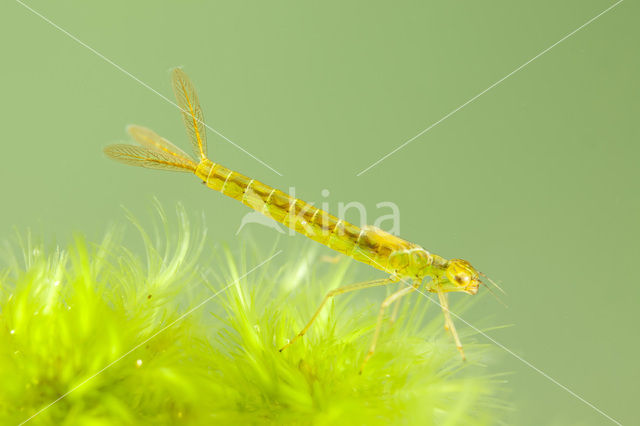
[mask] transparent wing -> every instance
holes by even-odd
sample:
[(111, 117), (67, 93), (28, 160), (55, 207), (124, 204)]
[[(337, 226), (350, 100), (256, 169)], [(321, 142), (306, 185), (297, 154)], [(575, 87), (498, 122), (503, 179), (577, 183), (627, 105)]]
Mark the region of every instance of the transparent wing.
[(195, 166), (192, 162), (183, 160), (179, 158), (154, 149), (123, 144), (115, 144), (105, 147), (104, 152), (109, 158), (125, 164), (153, 169), (170, 170), (174, 171), (191, 172), (195, 171)]
[(203, 159), (207, 156), (206, 138), (206, 133), (203, 114), (194, 88), (186, 74), (179, 68), (173, 69), (172, 81), (173, 89), (179, 106), (181, 109), (184, 122), (187, 129), (187, 133), (191, 141), (195, 154)]
[(182, 150), (164, 138), (160, 136), (152, 130), (139, 125), (127, 125), (127, 131), (133, 138), (135, 140), (142, 145), (168, 154), (172, 156), (188, 162), (194, 162), (190, 156)]

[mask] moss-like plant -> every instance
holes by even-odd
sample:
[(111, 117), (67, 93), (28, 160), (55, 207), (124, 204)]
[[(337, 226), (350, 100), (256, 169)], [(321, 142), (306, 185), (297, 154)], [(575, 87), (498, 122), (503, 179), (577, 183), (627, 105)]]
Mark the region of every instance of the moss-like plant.
[[(308, 244), (294, 256), (285, 252), (250, 273), (252, 268), (269, 257), (255, 249), (219, 249), (213, 260), (203, 260), (202, 249), (208, 242), (202, 229), (193, 230), (182, 208), (178, 208), (178, 224), (172, 227), (160, 211), (162, 227), (149, 234), (133, 219), (143, 238), (146, 260), (124, 247), (113, 230), (98, 244), (90, 244), (78, 235), (68, 249), (47, 249), (29, 237), (23, 239), (20, 248), (10, 248), (0, 278), (0, 423), (109, 425), (134, 424), (439, 424), (494, 424), (501, 404), (495, 398), (498, 381), (473, 362), (462, 363), (454, 346), (443, 331), (439, 312), (426, 301), (405, 303), (395, 324), (386, 325), (378, 350), (362, 375), (357, 374), (376, 320), (375, 300), (345, 295), (330, 304), (305, 337), (280, 354), (278, 348), (300, 330), (327, 290), (354, 280), (347, 261), (336, 264), (319, 262), (315, 246)], [(475, 344), (468, 345), (470, 360), (486, 357), (488, 348)]]

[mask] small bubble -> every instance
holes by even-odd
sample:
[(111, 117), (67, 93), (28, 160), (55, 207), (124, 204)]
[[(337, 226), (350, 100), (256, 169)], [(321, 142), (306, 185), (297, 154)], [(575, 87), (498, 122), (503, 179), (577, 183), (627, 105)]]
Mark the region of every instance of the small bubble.
[(10, 329), (10, 334), (13, 334), (11, 335), (15, 334), (15, 330), (13, 328), (11, 331)]
[(327, 197), (330, 195), (330, 191), (328, 189), (324, 189), (321, 191), (321, 195), (326, 198)]
[(142, 363), (142, 360), (140, 359), (139, 358), (136, 362), (137, 367), (141, 367)]
[(60, 282), (61, 281), (57, 280), (52, 284), (57, 287), (58, 285), (59, 287)]

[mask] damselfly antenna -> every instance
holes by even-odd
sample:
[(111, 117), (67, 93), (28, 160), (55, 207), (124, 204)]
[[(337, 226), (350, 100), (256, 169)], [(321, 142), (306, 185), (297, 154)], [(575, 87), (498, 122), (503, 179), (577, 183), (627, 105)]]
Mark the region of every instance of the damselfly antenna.
[[(486, 287), (488, 291), (492, 294), (497, 301), (505, 307), (508, 308), (508, 306), (492, 289), (487, 283), (481, 280), (480, 283)], [(501, 292), (506, 295), (506, 293), (503, 289), (487, 276), (483, 273), (478, 271), (479, 275), (480, 275), (488, 280), (494, 286)]]
[(501, 292), (506, 295), (506, 293), (500, 286), (484, 273), (478, 271), (479, 275), (480, 275), (485, 278), (494, 286)]

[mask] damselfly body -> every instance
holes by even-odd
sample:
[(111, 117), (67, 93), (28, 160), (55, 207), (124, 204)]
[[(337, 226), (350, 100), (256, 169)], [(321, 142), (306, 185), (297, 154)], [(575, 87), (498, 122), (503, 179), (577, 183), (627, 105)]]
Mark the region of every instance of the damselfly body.
[(481, 282), (479, 273), (467, 261), (460, 259), (446, 259), (430, 252), (419, 246), (372, 226), (358, 227), (283, 192), (211, 161), (207, 156), (206, 132), (203, 114), (195, 91), (189, 79), (181, 69), (175, 69), (172, 74), (173, 89), (197, 160), (151, 130), (140, 126), (130, 125), (127, 132), (142, 146), (119, 144), (107, 146), (104, 151), (110, 158), (131, 165), (155, 169), (180, 171), (193, 173), (209, 187), (220, 192), (334, 250), (389, 274), (387, 278), (347, 285), (330, 291), (321, 302), (319, 308), (304, 328), (279, 351), (285, 349), (306, 333), (328, 300), (337, 295), (366, 288), (401, 282), (408, 284), (387, 297), (381, 304), (376, 327), (369, 350), (361, 365), (361, 371), (374, 352), (386, 309), (406, 295), (420, 288), (423, 282), (426, 290), (437, 294), (444, 315), (445, 327), (452, 335), (463, 359), (465, 355), (450, 314), (447, 293), (452, 292), (462, 292), (475, 295)]

